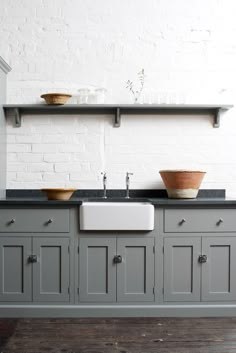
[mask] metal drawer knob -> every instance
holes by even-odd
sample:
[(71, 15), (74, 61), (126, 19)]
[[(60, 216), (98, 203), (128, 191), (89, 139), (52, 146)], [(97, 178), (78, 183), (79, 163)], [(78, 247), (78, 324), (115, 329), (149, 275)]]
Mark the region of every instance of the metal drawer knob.
[(11, 219), (9, 222), (9, 224), (14, 224), (15, 223), (15, 219)]
[(34, 263), (38, 262), (38, 260), (37, 255), (30, 255), (28, 258), (28, 262), (30, 263)]
[(220, 218), (217, 223), (217, 225), (219, 225), (225, 221), (221, 218)]
[(47, 224), (49, 224), (53, 223), (53, 219), (49, 219), (47, 222)]
[(199, 263), (206, 263), (207, 261), (207, 255), (200, 255), (198, 259)]
[(116, 255), (115, 257), (114, 255), (113, 261), (115, 264), (123, 262), (122, 261), (122, 256), (120, 255)]
[(185, 223), (186, 221), (185, 217), (184, 219), (183, 217), (179, 223), (179, 225), (181, 225)]

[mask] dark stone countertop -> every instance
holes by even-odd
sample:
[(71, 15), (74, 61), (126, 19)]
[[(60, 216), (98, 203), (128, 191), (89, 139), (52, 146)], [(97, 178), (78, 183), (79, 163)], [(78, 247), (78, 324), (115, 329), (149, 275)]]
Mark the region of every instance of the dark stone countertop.
[(6, 199), (0, 200), (0, 208), (9, 207), (15, 207), (19, 206), (26, 207), (30, 206), (66, 207), (75, 207), (81, 205), (84, 201), (97, 202), (149, 202), (158, 207), (172, 208), (175, 207), (187, 207), (191, 206), (196, 207), (236, 207), (236, 198), (225, 198), (225, 190), (203, 190), (199, 190), (197, 199), (168, 199), (167, 195), (165, 190), (130, 190), (130, 199), (125, 199), (125, 190), (108, 190), (108, 198), (106, 199), (102, 198), (102, 190), (77, 190), (69, 201), (61, 201), (47, 200), (46, 196), (39, 190), (8, 190)]

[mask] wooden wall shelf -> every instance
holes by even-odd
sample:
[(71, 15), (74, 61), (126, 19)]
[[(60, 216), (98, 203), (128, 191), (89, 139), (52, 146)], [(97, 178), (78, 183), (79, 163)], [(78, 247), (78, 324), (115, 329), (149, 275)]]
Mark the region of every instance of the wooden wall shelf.
[(189, 114), (211, 114), (213, 117), (213, 127), (217, 129), (220, 125), (220, 120), (221, 112), (228, 110), (234, 106), (232, 105), (192, 105), (186, 104), (182, 105), (172, 104), (174, 105), (164, 104), (160, 105), (144, 104), (135, 104), (113, 105), (108, 104), (106, 105), (79, 105), (75, 104), (71, 105), (59, 105), (33, 104), (34, 105), (26, 104), (20, 104), (16, 105), (5, 105), (3, 106), (6, 117), (14, 117), (14, 124), (17, 128), (21, 126), (21, 119), (22, 115), (31, 115), (42, 114), (53, 115), (64, 114), (69, 115), (74, 114), (78, 115), (83, 114), (102, 114), (100, 115), (111, 114), (114, 116), (114, 127), (120, 127), (122, 114), (153, 114), (157, 115), (162, 114), (180, 114), (184, 115)]

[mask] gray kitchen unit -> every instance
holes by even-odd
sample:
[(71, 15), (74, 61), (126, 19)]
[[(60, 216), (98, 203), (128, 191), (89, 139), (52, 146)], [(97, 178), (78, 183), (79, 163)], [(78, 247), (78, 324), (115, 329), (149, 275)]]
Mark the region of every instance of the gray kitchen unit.
[(34, 201), (0, 201), (0, 317), (103, 317), (178, 316), (236, 316), (236, 201), (204, 201), (150, 200), (155, 206), (155, 226), (153, 231), (81, 231), (79, 225), (79, 208), (82, 200), (72, 200), (64, 202)]
[(3, 110), (3, 106), (6, 102), (6, 79), (7, 73), (11, 70), (8, 64), (4, 61), (2, 57), (0, 57), (0, 167), (1, 165), (0, 172), (0, 199), (1, 199), (5, 198), (6, 192), (6, 138), (6, 128), (5, 115)]

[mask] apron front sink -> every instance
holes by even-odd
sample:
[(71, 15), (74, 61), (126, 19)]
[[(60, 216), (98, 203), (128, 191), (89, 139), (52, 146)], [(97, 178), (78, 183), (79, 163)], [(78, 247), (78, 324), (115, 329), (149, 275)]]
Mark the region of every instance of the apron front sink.
[(80, 208), (80, 230), (119, 230), (117, 231), (126, 230), (143, 230), (150, 231), (154, 229), (154, 207), (152, 204), (144, 202), (83, 202)]

